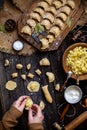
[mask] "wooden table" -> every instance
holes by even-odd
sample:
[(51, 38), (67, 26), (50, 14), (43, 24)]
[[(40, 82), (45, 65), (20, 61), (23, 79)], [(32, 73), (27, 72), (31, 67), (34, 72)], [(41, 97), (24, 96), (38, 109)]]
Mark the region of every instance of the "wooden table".
[[(58, 109), (61, 103), (66, 103), (64, 99), (62, 94), (54, 89), (54, 87), (56, 83), (60, 83), (60, 85), (62, 85), (66, 78), (66, 75), (62, 67), (62, 56), (65, 49), (71, 44), (70, 37), (70, 36), (66, 38), (57, 51), (52, 52), (48, 52), (42, 53), (38, 51), (33, 54), (34, 55), (24, 57), (15, 55), (7, 54), (0, 52), (0, 96), (2, 107), (2, 112), (5, 113), (9, 108), (13, 102), (15, 100), (20, 96), (25, 94), (31, 96), (34, 102), (35, 103), (39, 104), (39, 103), (42, 99), (45, 103), (45, 110), (43, 111), (44, 117), (45, 115), (44, 124), (45, 130), (51, 130), (53, 122), (58, 121), (59, 117), (60, 117), (58, 113)], [(33, 64), (32, 65), (30, 72), (31, 72), (36, 75), (35, 76), (34, 80), (38, 81), (39, 82), (41, 86), (48, 84), (49, 86), (49, 90), (53, 98), (53, 103), (51, 104), (47, 103), (42, 92), (41, 88), (40, 87), (40, 91), (36, 93), (30, 93), (27, 89), (26, 87), (29, 81), (30, 83), (31, 79), (26, 78), (28, 79), (25, 81), (23, 81), (20, 77), (21, 74), (26, 73), (27, 75), (28, 71), (26, 69), (26, 65), (29, 63)], [(10, 75), (14, 72), (18, 72), (19, 77), (13, 80), (16, 81), (18, 86), (17, 87), (14, 91), (9, 91), (5, 89), (5, 84), (8, 80), (12, 79)], [(24, 112), (23, 116), (19, 119), (19, 123), (15, 130), (28, 130), (27, 121), (27, 111), (24, 111)], [(76, 112), (75, 116), (74, 116), (70, 118), (66, 116), (63, 122), (64, 124), (64, 125), (68, 123), (77, 116), (84, 111), (87, 110), (82, 108), (79, 103), (75, 105), (74, 105)], [(49, 67), (43, 67), (39, 66), (39, 59), (46, 57), (50, 60), (51, 64), (51, 66)], [(52, 71), (55, 75), (56, 79), (54, 82), (55, 83), (49, 83), (45, 74), (48, 71)], [(80, 84), (81, 89), (82, 89), (84, 95), (86, 95), (87, 93), (87, 81), (81, 81)], [(84, 123), (77, 128), (75, 129), (78, 130), (86, 130), (87, 128), (87, 122), (85, 121)], [(23, 69), (18, 71), (16, 70), (15, 66), (18, 62), (19, 63), (23, 64)], [(8, 67), (4, 67), (4, 63), (5, 59), (9, 59), (10, 61), (10, 66)], [(41, 70), (42, 71), (42, 75), (41, 76), (37, 76), (35, 73), (35, 71), (37, 68)], [(72, 84), (76, 84), (76, 81), (72, 79), (70, 79), (67, 84), (67, 86)], [(70, 107), (70, 111), (72, 111), (72, 107)]]

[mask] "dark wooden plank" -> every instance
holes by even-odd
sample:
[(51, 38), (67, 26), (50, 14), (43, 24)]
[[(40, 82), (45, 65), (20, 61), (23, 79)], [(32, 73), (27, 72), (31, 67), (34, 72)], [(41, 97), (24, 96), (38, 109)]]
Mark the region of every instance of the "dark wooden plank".
[[(3, 113), (7, 111), (14, 100), (15, 100), (21, 95), (30, 95), (34, 102), (35, 103), (39, 104), (41, 100), (43, 100), (45, 104), (45, 109), (43, 112), (43, 113), (45, 116), (44, 122), (44, 126), (45, 130), (52, 130), (52, 126), (53, 122), (58, 121), (58, 120), (60, 116), (58, 112), (58, 111), (60, 104), (65, 103), (65, 101), (63, 96), (64, 95), (59, 92), (55, 91), (54, 87), (56, 83), (60, 83), (61, 86), (66, 78), (66, 75), (63, 69), (62, 64), (62, 56), (65, 49), (70, 45), (71, 45), (70, 39), (67, 37), (60, 47), (59, 50), (49, 53), (51, 52), (42, 53), (38, 51), (33, 54), (34, 55), (28, 56), (24, 56), (26, 57), (20, 56), (15, 56), (3, 53), (0, 53), (0, 94), (2, 107)], [(5, 89), (5, 84), (8, 80), (12, 79), (10, 75), (14, 72), (18, 72), (19, 77), (13, 80), (16, 81), (18, 86), (14, 91), (9, 91)], [(23, 116), (19, 119), (19, 123), (15, 128), (15, 130), (23, 129), (24, 130), (28, 130), (27, 119), (28, 114), (25, 110)], [(33, 80), (38, 81), (40, 84), (40, 91), (36, 93), (30, 93), (27, 89), (27, 84)], [(48, 88), (51, 94), (53, 99), (53, 103), (51, 104), (48, 103), (44, 97), (44, 95), (41, 89), (42, 86), (48, 84)], [(79, 102), (78, 104), (74, 105), (74, 106), (76, 109), (76, 115), (70, 118), (66, 116), (65, 115), (64, 123), (65, 125), (76, 117), (82, 112), (85, 110), (80, 106)], [(51, 66), (47, 67), (42, 67), (39, 65), (39, 61), (46, 56), (50, 61), (51, 62)], [(44, 74), (48, 71), (54, 72), (56, 79), (54, 82), (55, 83), (49, 83), (46, 75)], [(34, 79), (30, 79), (28, 77), (26, 81), (24, 81), (22, 80), (20, 76), (25, 73), (25, 74), (29, 74), (27, 73), (30, 72), (34, 74), (35, 75)], [(80, 86), (82, 90), (84, 95), (86, 95), (87, 91), (87, 81), (82, 81), (84, 82), (80, 82)], [(5, 59), (9, 59), (10, 61), (10, 66), (6, 67), (3, 66)], [(17, 70), (15, 66), (16, 66), (17, 63), (19, 63), (23, 64), (23, 69), (21, 70)], [(85, 121), (81, 126), (76, 129), (78, 130), (82, 130), (82, 128), (87, 128), (87, 125)], [(77, 83), (76, 82), (76, 81), (72, 79), (70, 79), (66, 86)], [(26, 70), (26, 65), (30, 62), (32, 66), (30, 71)], [(38, 76), (35, 72), (36, 69), (40, 69), (42, 72), (41, 76)], [(71, 112), (71, 107), (70, 110)]]

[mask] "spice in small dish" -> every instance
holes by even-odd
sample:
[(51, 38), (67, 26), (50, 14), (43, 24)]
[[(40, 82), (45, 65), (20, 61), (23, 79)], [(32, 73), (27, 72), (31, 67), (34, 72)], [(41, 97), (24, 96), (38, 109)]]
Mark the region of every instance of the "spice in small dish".
[(15, 30), (17, 25), (16, 26), (16, 22), (12, 19), (8, 19), (5, 23), (5, 27), (6, 31), (11, 32)]
[(18, 40), (14, 42), (13, 45), (13, 49), (16, 51), (21, 51), (22, 50), (24, 45), (23, 44), (21, 41)]

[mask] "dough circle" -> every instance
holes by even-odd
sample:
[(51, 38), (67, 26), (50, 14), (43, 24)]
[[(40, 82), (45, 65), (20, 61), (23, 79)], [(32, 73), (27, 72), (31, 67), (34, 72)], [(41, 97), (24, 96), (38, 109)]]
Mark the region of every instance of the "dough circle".
[(40, 87), (40, 84), (36, 81), (30, 81), (32, 82), (28, 83), (27, 88), (30, 92), (38, 92)]
[(6, 84), (5, 86), (7, 90), (13, 90), (17, 87), (17, 83), (13, 81), (9, 80)]

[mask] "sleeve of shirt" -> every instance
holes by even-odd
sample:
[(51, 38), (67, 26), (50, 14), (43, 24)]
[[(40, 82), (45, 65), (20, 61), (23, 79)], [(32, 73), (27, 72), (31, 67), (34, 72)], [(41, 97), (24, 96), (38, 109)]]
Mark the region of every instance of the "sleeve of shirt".
[(29, 130), (44, 130), (43, 124), (41, 123), (33, 123), (29, 125)]
[(22, 114), (22, 112), (21, 112), (14, 107), (12, 106), (9, 111), (7, 111), (3, 117), (1, 122), (0, 123), (0, 130), (12, 130), (14, 126), (16, 126), (18, 122), (17, 120)]

